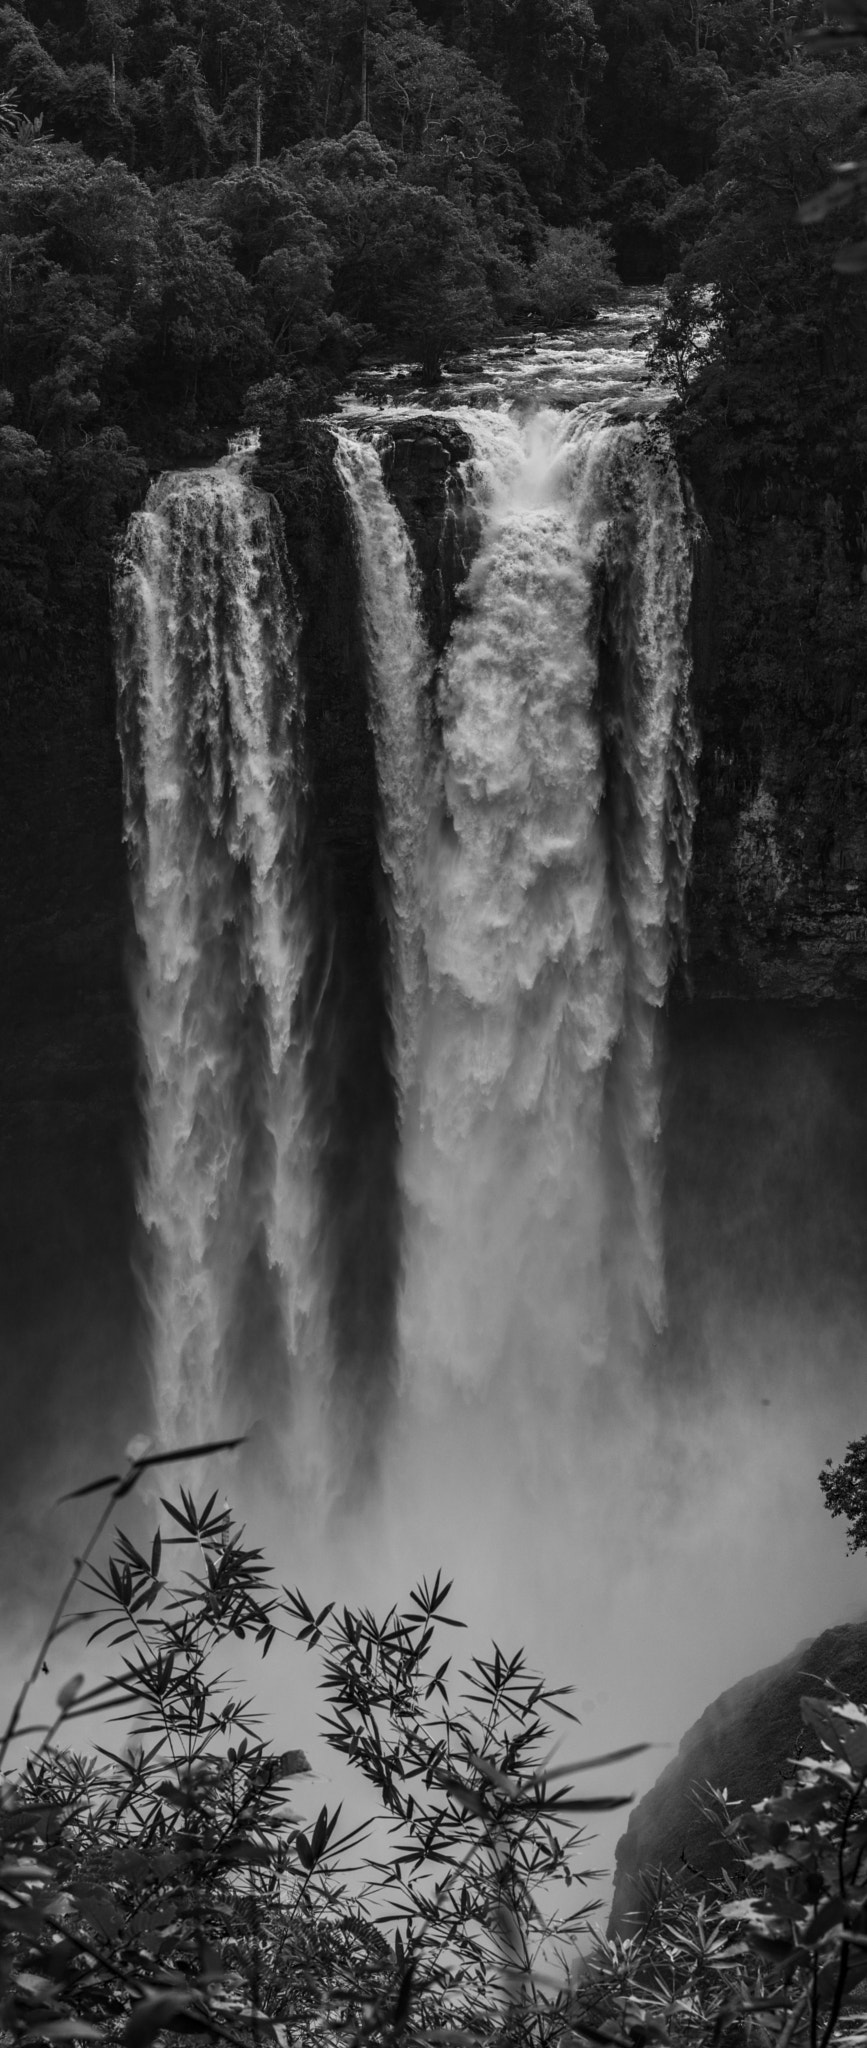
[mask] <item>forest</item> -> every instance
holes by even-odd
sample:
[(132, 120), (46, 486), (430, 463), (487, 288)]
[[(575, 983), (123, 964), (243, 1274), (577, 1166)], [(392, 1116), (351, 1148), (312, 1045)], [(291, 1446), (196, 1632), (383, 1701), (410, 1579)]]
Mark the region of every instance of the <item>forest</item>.
[(831, 164), (857, 156), (866, 60), (857, 44), (816, 56), (800, 39), (823, 16), (810, 0), (339, 0), (31, 0), (0, 9), (0, 338), (2, 605), (12, 662), (104, 587), (117, 530), (154, 469), (214, 456), (243, 422), (288, 426), (324, 411), (365, 353), (407, 356), (430, 384), (448, 356), (504, 331), (589, 320), (620, 284), (671, 284), (659, 355), (688, 411), (688, 434), (727, 467), (789, 466), (803, 453), (844, 492), (863, 467), (865, 416), (858, 389), (864, 330), (862, 286), (830, 269), (841, 223), (801, 226), (796, 209), (827, 182)]

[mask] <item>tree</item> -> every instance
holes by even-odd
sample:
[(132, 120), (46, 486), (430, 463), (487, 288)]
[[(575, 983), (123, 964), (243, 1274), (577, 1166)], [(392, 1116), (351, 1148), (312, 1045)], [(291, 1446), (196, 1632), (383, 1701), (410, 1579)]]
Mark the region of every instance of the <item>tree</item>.
[(302, 191), (309, 209), (327, 228), (335, 256), (333, 275), (337, 311), (353, 326), (374, 328), (389, 341), (410, 351), (428, 381), (436, 382), (447, 353), (480, 343), (492, 329), (493, 305), (486, 275), (486, 255), (469, 214), (432, 188), (402, 181), (396, 164), (367, 129), (356, 128), (343, 141), (309, 144), (284, 159), (285, 174)]
[(134, 0), (87, 0), (87, 17), (95, 56), (102, 62), (107, 64), (110, 72), (112, 105), (116, 108), (118, 73), (122, 72), (132, 44), (131, 18), (134, 11)]
[(847, 1518), (847, 1550), (853, 1554), (860, 1549), (867, 1549), (867, 1436), (849, 1443), (845, 1457), (841, 1464), (835, 1467), (830, 1459), (826, 1461), (826, 1468), (819, 1475), (819, 1483), (826, 1506), (834, 1518), (843, 1515)]
[(0, 200), (7, 233), (1, 238), (0, 295), (4, 314), (0, 344), (0, 376), (14, 395), (18, 423), (48, 446), (63, 446), (94, 425), (108, 387), (119, 393), (138, 348), (134, 312), (153, 283), (157, 268), (154, 203), (146, 187), (119, 163), (94, 164), (78, 147), (37, 141), (20, 143), (0, 153)]
[(546, 245), (529, 272), (529, 291), (531, 306), (537, 310), (546, 326), (559, 327), (595, 319), (601, 305), (617, 297), (618, 285), (610, 254), (598, 233), (592, 229), (549, 229)]
[(357, 121), (366, 127), (370, 118), (371, 44), (374, 33), (395, 15), (403, 21), (414, 14), (407, 0), (322, 0), (311, 26), (310, 41), (318, 59), (320, 122), (323, 137)]
[(519, 152), (519, 164), (530, 194), (547, 220), (577, 224), (585, 215), (591, 187), (587, 137), (590, 100), (604, 72), (605, 56), (591, 0), (497, 0), (492, 13), (489, 65), (520, 117), (525, 136)]
[(299, 139), (310, 125), (311, 59), (304, 40), (276, 0), (208, 0), (208, 5), (197, 5), (193, 13), (199, 32), (202, 69), (214, 99), (224, 136), (233, 154), (258, 167), (263, 160)]
[[(829, 0), (822, 29), (809, 31), (803, 38), (804, 45), (817, 54), (833, 55), (854, 47), (860, 51), (867, 43), (867, 0)], [(867, 211), (867, 160), (855, 157), (833, 167), (836, 173), (833, 182), (801, 204), (800, 219), (807, 224), (822, 222), (831, 214), (856, 205)], [(859, 275), (867, 271), (867, 239), (845, 242), (835, 253), (834, 267), (844, 275)]]
[(266, 339), (249, 286), (231, 260), (221, 225), (182, 206), (174, 194), (166, 193), (158, 206), (159, 280), (142, 321), (157, 340), (164, 359), (169, 354), (175, 379), (180, 373), (186, 406), (195, 409), (200, 375), (207, 365), (223, 377), (228, 370), (237, 401), (241, 389), (261, 368), (267, 355)]
[[(438, 1575), (378, 1621), (368, 1610), (312, 1609), (300, 1592), (281, 1591), (267, 1562), (214, 1493), (200, 1506), (185, 1489), (147, 1541), (118, 1532), (104, 1564), (96, 1547), (110, 1514), (147, 1469), (196, 1452), (134, 1456), (125, 1471), (82, 1491), (109, 1495), (97, 1528), (75, 1565), (0, 1742), (6, 1796), (0, 1809), (3, 1879), (0, 1901), (0, 2025), (10, 2039), (124, 2039), (128, 2048), (146, 2048), (162, 2031), (199, 2033), (231, 2045), (312, 2035), (425, 2048), (432, 2038), (508, 2035), (528, 2048), (554, 2048), (570, 2005), (569, 1950), (591, 1907), (555, 1912), (545, 1891), (587, 1881), (573, 1862), (588, 1814), (629, 1804), (621, 1797), (576, 1797), (569, 1767), (547, 1772), (549, 1714), (572, 1720), (563, 1695), (527, 1669), (522, 1653), (472, 1658), (458, 1690), (441, 1634), (463, 1626), (446, 1609), (451, 1588)], [(307, 1825), (286, 1804), (286, 1786), (302, 1787), (309, 1766), (298, 1749), (270, 1749), (252, 1703), (222, 1669), (226, 1646), (239, 1637), (265, 1657), (286, 1636), (323, 1655), (327, 1741), (367, 1781), (383, 1823), (373, 1846), (366, 1824), (339, 1835), (339, 1808)], [(89, 1686), (79, 1674), (62, 1685), (46, 1719), (24, 1724), (24, 1708), (75, 1617), (67, 1610), (79, 1587), (88, 1601), (77, 1618), (110, 1653), (108, 1677)], [(124, 1742), (81, 1757), (62, 1744), (65, 1729), (96, 1711), (121, 1725)], [(342, 1858), (367, 1846), (365, 1883), (349, 1892), (342, 1878)], [(539, 1954), (547, 1956), (551, 1985), (534, 1973)], [(620, 1759), (589, 1759), (584, 1769)]]
[(213, 169), (220, 151), (220, 139), (216, 116), (198, 56), (184, 44), (173, 50), (163, 66), (160, 82), (162, 102), (161, 132), (164, 170), (171, 181), (203, 177)]
[(844, 465), (862, 460), (849, 428), (840, 441), (841, 410), (858, 411), (865, 329), (865, 307), (833, 273), (831, 239), (826, 229), (824, 265), (798, 222), (798, 208), (836, 156), (849, 150), (858, 125), (862, 89), (857, 78), (796, 65), (756, 88), (732, 110), (721, 136), (704, 230), (669, 288), (659, 346), (694, 372), (688, 394), (694, 418), (725, 408), (724, 462), (778, 470), (802, 464), (805, 448), (822, 449), (830, 485)]

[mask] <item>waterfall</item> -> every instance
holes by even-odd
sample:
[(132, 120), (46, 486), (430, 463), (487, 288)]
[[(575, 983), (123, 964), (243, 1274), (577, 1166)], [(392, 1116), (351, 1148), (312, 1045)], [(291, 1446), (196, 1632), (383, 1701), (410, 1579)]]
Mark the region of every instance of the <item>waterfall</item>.
[[(435, 1399), (437, 1387), (496, 1392), (551, 1407), (665, 1326), (660, 1212), (660, 1020), (682, 928), (694, 809), (695, 740), (688, 693), (692, 520), (664, 431), (591, 402), (570, 410), (454, 408), (473, 453), (463, 466), (469, 531), (478, 541), (446, 649), (437, 665), (425, 635), (420, 577), (407, 529), (385, 486), (385, 420), (336, 427), (335, 460), (353, 532), (360, 594), (358, 659), (366, 677), (379, 792), (379, 843), (391, 945), (390, 1005), (400, 1127), (400, 1349), (404, 1384)], [(334, 1295), (362, 1281), (330, 1255), (360, 1187), (332, 1175), (325, 1216), (317, 1150), (328, 1136), (305, 1106), (305, 1061), (317, 1020), (307, 975), (316, 938), (307, 916), (299, 819), (304, 797), (296, 613), (277, 514), (244, 479), (239, 454), (211, 470), (162, 478), (131, 525), (117, 579), (118, 664), (127, 828), (141, 963), (137, 986), (147, 1149), (138, 1202), (148, 1237), (154, 1383), (162, 1432), (200, 1432), (243, 1411), (242, 1378), (291, 1389), (293, 1431), (310, 1440), (334, 1367)], [(318, 1067), (338, 1057), (331, 1021), (315, 1044)]]
[[(299, 729), (297, 623), (270, 502), (245, 482), (232, 458), (212, 470), (164, 476), (129, 529), (117, 579), (117, 657), (126, 821), (140, 957), (136, 996), (142, 1053), (146, 1156), (137, 1196), (149, 1246), (148, 1283), (157, 1418), (164, 1437), (213, 1431), (240, 1397), (233, 1380), (251, 1339), (244, 1296), (270, 1290), (286, 1362), (298, 1364), (313, 1318), (313, 1179), (304, 1119), (301, 987), (309, 941), (299, 883)], [(259, 1284), (251, 1289), (250, 1270), (258, 1260)]]
[(394, 1029), (399, 1103), (403, 1104), (414, 1073), (424, 993), (425, 972), (420, 891), (430, 803), (430, 718), (426, 691), (432, 663), (420, 618), (418, 572), (406, 528), (386, 489), (378, 445), (339, 429), (336, 435), (336, 464), (351, 510), (360, 571), (363, 634), (369, 669), (369, 705), (374, 737), (381, 808), (379, 838), (384, 869), (389, 881), (392, 970), (390, 1001)]
[[(689, 521), (673, 461), (652, 429), (611, 423), (588, 407), (571, 414), (460, 413), (475, 448), (465, 479), (482, 534), (439, 683), (438, 720), (442, 736), (441, 791), (418, 893), (429, 992), (419, 1040), (413, 1114), (403, 1136), (407, 1246), (403, 1312), (404, 1371), (416, 1385), (517, 1386), (535, 1401), (604, 1365), (618, 1334), (635, 1343), (664, 1320), (656, 1157), (659, 1117), (657, 1030), (681, 913), (691, 828), (693, 739), (688, 706)], [(607, 610), (607, 650), (600, 647), (600, 610)]]

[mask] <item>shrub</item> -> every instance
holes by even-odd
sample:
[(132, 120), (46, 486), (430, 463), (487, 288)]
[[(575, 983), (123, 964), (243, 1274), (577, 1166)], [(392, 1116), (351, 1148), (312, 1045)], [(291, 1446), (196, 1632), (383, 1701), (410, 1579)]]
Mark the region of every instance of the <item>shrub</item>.
[[(143, 1456), (105, 1483), (110, 1497), (82, 1560), (77, 1561), (0, 1746), (6, 1769), (0, 1815), (0, 2026), (13, 2041), (115, 2039), (143, 2048), (161, 2031), (197, 2033), (234, 2043), (335, 2031), (346, 2041), (425, 2041), (499, 2033), (504, 2025), (531, 2044), (560, 2036), (569, 2002), (569, 1958), (589, 1907), (557, 1915), (548, 1894), (577, 1878), (571, 1862), (588, 1811), (625, 1802), (575, 1797), (566, 1772), (546, 1772), (547, 1713), (569, 1714), (564, 1699), (527, 1669), (522, 1655), (472, 1659), (455, 1698), (439, 1635), (460, 1626), (445, 1610), (450, 1588), (438, 1577), (378, 1623), (369, 1612), (312, 1611), (301, 1593), (280, 1589), (263, 1557), (214, 1494), (200, 1507), (185, 1489), (145, 1549), (119, 1530), (105, 1565), (94, 1562), (97, 1542), (116, 1504), (159, 1459)], [(275, 1754), (262, 1737), (258, 1716), (218, 1663), (230, 1638), (252, 1642), (266, 1656), (279, 1633), (323, 1652), (328, 1738), (377, 1793), (386, 1832), (353, 1888), (343, 1862), (367, 1830), (339, 1833), (340, 1808), (304, 1829), (285, 1801), (309, 1768), (299, 1751)], [(61, 1689), (50, 1726), (24, 1726), (23, 1709), (48, 1652), (76, 1618), (112, 1653), (109, 1675), (94, 1685), (76, 1676)], [(60, 1739), (70, 1723), (95, 1712), (125, 1727), (124, 1746), (78, 1755)], [(35, 1745), (15, 1772), (7, 1767), (11, 1745), (26, 1740)], [(560, 1968), (550, 1987), (533, 1972), (541, 1957)], [(80, 1585), (94, 1603), (76, 1617), (68, 1604)]]
[(572, 2028), (581, 2037), (635, 2048), (638, 2042), (755, 2044), (755, 2048), (829, 2048), (833, 2040), (865, 2041), (863, 2004), (852, 2003), (867, 1970), (867, 1709), (840, 1696), (803, 1699), (802, 1716), (812, 1744), (810, 1755), (792, 1760), (791, 1776), (778, 1792), (743, 1810), (723, 1795), (712, 1795), (724, 1834), (741, 1860), (741, 1875), (726, 1878), (699, 1897), (688, 1888), (695, 1873), (675, 1878), (664, 1873), (648, 1874), (634, 1935), (626, 1939), (597, 1939), (572, 2012)]
[(548, 230), (547, 243), (530, 268), (528, 288), (531, 308), (539, 314), (545, 325), (557, 328), (595, 319), (602, 304), (616, 300), (619, 289), (612, 257), (599, 233), (591, 228), (552, 228)]
[[(839, 1696), (802, 1701), (813, 1749), (776, 1793), (746, 1809), (710, 1793), (738, 1871), (697, 1896), (693, 1873), (649, 1875), (633, 1934), (608, 1940), (599, 1933), (576, 1971), (574, 1954), (591, 1906), (558, 1912), (555, 1887), (588, 1880), (572, 1866), (588, 1813), (626, 1801), (576, 1797), (571, 1781), (583, 1766), (547, 1770), (548, 1714), (570, 1717), (564, 1694), (528, 1671), (522, 1653), (469, 1659), (457, 1691), (441, 1634), (459, 1629), (440, 1575), (382, 1618), (328, 1604), (316, 1614), (299, 1591), (287, 1592), (214, 1492), (199, 1508), (188, 1490), (163, 1503), (166, 1522), (144, 1549), (119, 1530), (104, 1566), (95, 1549), (115, 1507), (160, 1458), (141, 1456), (105, 1483), (109, 1500), (61, 1598), (0, 1743), (0, 2028), (12, 2042), (114, 2040), (143, 2048), (161, 2032), (198, 2034), (242, 2048), (263, 2037), (279, 2046), (335, 2033), (349, 2046), (495, 2041), (534, 2048), (588, 2041), (600, 2047), (829, 2048), (834, 2041), (864, 2042), (863, 2010), (852, 1999), (867, 1971), (867, 1709)], [(304, 1828), (285, 1802), (309, 1770), (300, 1751), (273, 1752), (251, 1704), (218, 1665), (229, 1639), (251, 1641), (265, 1657), (279, 1634), (322, 1654), (326, 1737), (376, 1792), (381, 1829), (339, 1832), (340, 1808)], [(93, 1685), (76, 1676), (61, 1689), (50, 1726), (24, 1725), (23, 1711), (47, 1654), (76, 1619), (112, 1652), (109, 1676)], [(78, 1755), (61, 1739), (69, 1724), (95, 1711), (126, 1726), (126, 1744)], [(76, 1617), (69, 1602), (80, 1585), (94, 1603)], [(9, 1751), (25, 1740), (34, 1746), (13, 1771)], [(363, 1845), (362, 1882), (345, 1864)], [(634, 1755), (634, 1748), (590, 1761), (596, 1766)]]
[(826, 1468), (819, 1475), (819, 1484), (824, 1496), (825, 1504), (834, 1518), (844, 1514), (847, 1519), (847, 1549), (851, 1554), (867, 1546), (867, 1437), (849, 1442), (844, 1460), (835, 1468), (830, 1459), (826, 1461)]

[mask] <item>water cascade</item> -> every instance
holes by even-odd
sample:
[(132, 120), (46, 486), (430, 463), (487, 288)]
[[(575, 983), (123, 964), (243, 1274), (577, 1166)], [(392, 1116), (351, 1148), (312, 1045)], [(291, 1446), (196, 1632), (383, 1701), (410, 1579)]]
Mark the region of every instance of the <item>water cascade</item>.
[(309, 938), (299, 888), (298, 627), (272, 508), (230, 458), (213, 469), (162, 477), (130, 526), (117, 585), (118, 666), (126, 815), (140, 956), (136, 993), (143, 1065), (146, 1154), (137, 1200), (148, 1235), (148, 1294), (156, 1410), (165, 1437), (213, 1432), (215, 1422), (240, 1411), (232, 1374), (270, 1316), (269, 1344), (285, 1364), (315, 1352), (312, 1246), (315, 1208), (304, 1112), (301, 994)]
[[(610, 1379), (612, 1364), (641, 1355), (665, 1319), (659, 1188), (659, 1024), (680, 931), (693, 825), (695, 740), (688, 697), (692, 522), (666, 435), (640, 402), (624, 407), (603, 379), (634, 380), (633, 359), (608, 349), (585, 396), (503, 391), (498, 402), (448, 402), (466, 458), (460, 488), (469, 574), (457, 593), (450, 640), (438, 661), (426, 639), (422, 581), (409, 533), (383, 474), (394, 405), (349, 406), (334, 430), (334, 459), (354, 540), (358, 611), (357, 672), (365, 681), (376, 768), (381, 879), (390, 945), (390, 981), (403, 1243), (389, 1251), (384, 1284), (399, 1301), (399, 1370), (411, 1406), (460, 1391), (560, 1414), (577, 1389)], [(204, 1430), (283, 1400), (297, 1441), (337, 1386), (335, 1289), (349, 1329), (365, 1278), (346, 1251), (363, 1186), (364, 1132), (355, 1141), (352, 1187), (320, 1166), (341, 1097), (327, 1087), (335, 1020), (319, 1036), (309, 963), (331, 975), (341, 933), (320, 932), (300, 882), (317, 843), (302, 844), (300, 632), (277, 514), (231, 457), (211, 470), (162, 478), (130, 528), (118, 580), (118, 654), (127, 818), (141, 963), (137, 994), (143, 1061), (147, 1158), (138, 1197), (148, 1239), (154, 1382), (162, 1431)], [(344, 1374), (340, 1428), (366, 1470), (363, 1410), (380, 1417), (372, 1373), (390, 1395), (389, 1363), (373, 1356)], [(429, 440), (431, 415), (404, 404), (404, 430)], [(305, 1100), (314, 1067), (331, 1118)], [(304, 688), (327, 691), (317, 670)]]
[[(663, 1326), (664, 1302), (656, 1162), (659, 1127), (658, 1023), (681, 919), (694, 804), (687, 629), (691, 574), (691, 528), (673, 458), (656, 431), (585, 406), (571, 412), (458, 411), (475, 450), (465, 480), (482, 536), (439, 681), (434, 728), (440, 735), (426, 780), (413, 769), (412, 796), (427, 794), (426, 833), (407, 819), (406, 727), (412, 721), (420, 662), (402, 612), (391, 631), (404, 651), (382, 682), (384, 633), (375, 635), (376, 720), (390, 723), (379, 750), (385, 850), (399, 842), (421, 863), (410, 888), (403, 867), (396, 897), (402, 957), (424, 957), (428, 983), (415, 1063), (404, 1061), (404, 1179), (407, 1244), (402, 1317), (404, 1376), (428, 1398), (439, 1383), (557, 1395)], [(385, 604), (372, 445), (353, 452), (353, 502), (369, 612)], [(419, 945), (405, 931), (411, 905), (419, 920)], [(356, 486), (363, 462), (367, 495)]]

